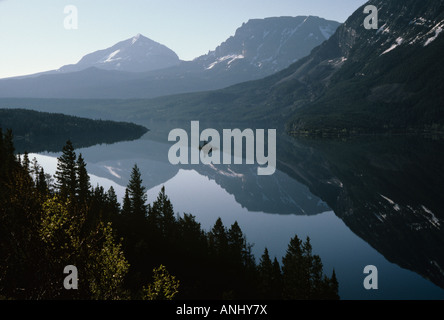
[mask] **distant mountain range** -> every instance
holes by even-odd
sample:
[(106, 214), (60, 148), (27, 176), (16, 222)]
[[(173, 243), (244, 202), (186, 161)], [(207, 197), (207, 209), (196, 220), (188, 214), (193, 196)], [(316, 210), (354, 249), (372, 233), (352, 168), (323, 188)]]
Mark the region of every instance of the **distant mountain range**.
[(234, 35), (214, 50), (191, 61), (181, 61), (172, 50), (139, 34), (132, 38), (120, 42), (109, 48), (91, 53), (83, 57), (78, 63), (64, 66), (59, 69), (28, 76), (0, 80), (0, 97), (63, 98), (148, 98), (172, 94), (217, 89), (245, 81), (262, 78), (287, 67), (292, 63), (305, 56), (315, 47), (330, 37), (339, 25), (339, 23), (312, 16), (300, 16), (298, 17), (280, 17), (250, 20), (239, 28)]
[(126, 110), (126, 119), (136, 118), (197, 119), (224, 121), (262, 121), (270, 124), (286, 124), (288, 131), (293, 134), (332, 134), (398, 132), (444, 132), (444, 32), (444, 0), (427, 0), (419, 2), (414, 0), (377, 0), (367, 2), (379, 8), (379, 29), (369, 31), (362, 25), (367, 15), (363, 13), (364, 5), (355, 11), (336, 31), (334, 35), (317, 47), (307, 56), (285, 69), (263, 79), (242, 83), (220, 90), (157, 98), (139, 103)]
[[(326, 21), (315, 17), (294, 17), (295, 29), (285, 27), (266, 42), (268, 34), (254, 25), (258, 23), (263, 27), (275, 19), (284, 25), (285, 18), (263, 19), (260, 24), (254, 19), (245, 24), (229, 39), (214, 51), (191, 62), (182, 62), (177, 66), (145, 73), (125, 73), (91, 68), (79, 72), (60, 75), (67, 78), (50, 78), (11, 80), (0, 80), (0, 97), (13, 96), (42, 97), (38, 94), (58, 91), (58, 95), (76, 98), (79, 91), (105, 96), (112, 90), (118, 96), (132, 97), (145, 90), (146, 94), (157, 93), (157, 97), (152, 99), (101, 102), (89, 100), (66, 102), (62, 105), (75, 105), (75, 112), (81, 115), (132, 121), (145, 121), (151, 119), (180, 120), (204, 120), (230, 123), (239, 122), (261, 122), (271, 126), (285, 126), (290, 134), (338, 135), (354, 133), (398, 133), (415, 132), (444, 133), (444, 32), (444, 0), (386, 0), (372, 0), (359, 8), (326, 40), (288, 67), (279, 71), (279, 65), (291, 43), (283, 41), (315, 21), (317, 33), (306, 33), (305, 39), (319, 38), (327, 29), (319, 25)], [(41, 108), (38, 110), (63, 112), (63, 106), (53, 101), (24, 101), (2, 100), (0, 106)], [(364, 6), (371, 4), (379, 9), (379, 28), (368, 30), (364, 27)], [(248, 78), (259, 78), (213, 91), (214, 85), (222, 87), (232, 82), (244, 81)], [(170, 87), (180, 94), (171, 95)], [(254, 45), (260, 35), (264, 39)], [(198, 87), (202, 92), (190, 93)], [(266, 72), (272, 75), (261, 78)], [(127, 82), (121, 80), (124, 73)], [(273, 45), (272, 38), (278, 39)], [(89, 86), (90, 81), (97, 85)]]

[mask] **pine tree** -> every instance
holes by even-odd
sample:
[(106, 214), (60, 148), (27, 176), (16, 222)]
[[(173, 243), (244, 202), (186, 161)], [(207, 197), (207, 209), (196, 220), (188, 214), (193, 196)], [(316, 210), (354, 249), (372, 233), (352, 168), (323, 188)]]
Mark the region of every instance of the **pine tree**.
[(163, 185), (160, 191), (156, 200), (153, 204), (148, 211), (148, 220), (151, 226), (155, 226), (159, 230), (162, 237), (171, 239), (171, 238), (176, 232), (177, 227), (174, 212), (173, 206), (171, 202), (165, 192), (165, 188)]
[(46, 179), (46, 178), (43, 167), (42, 169), (41, 167), (36, 178), (36, 187), (40, 194), (45, 195), (48, 193), (48, 185)]
[(92, 226), (103, 220), (104, 216), (106, 213), (107, 196), (103, 187), (98, 185), (94, 189), (94, 186), (91, 191), (91, 199), (88, 203), (88, 223)]
[(13, 135), (12, 130), (8, 129), (4, 135), (3, 144), (4, 151), (7, 157), (7, 159), (10, 163), (14, 158), (15, 148), (13, 142)]
[(28, 152), (25, 152), (23, 156), (22, 167), (25, 169), (26, 173), (30, 174), (31, 173), (30, 166), (30, 161)]
[(32, 159), (31, 166), (31, 174), (32, 174), (34, 179), (37, 180), (40, 172), (41, 167), (38, 163), (37, 159), (35, 157)]
[(308, 289), (306, 285), (306, 280), (305, 278), (306, 270), (304, 270), (304, 264), (302, 246), (302, 242), (296, 234), (295, 237), (291, 239), (287, 249), (286, 255), (283, 258), (283, 264), (282, 268), (283, 274), (283, 294), (285, 299), (292, 299), (290, 300), (299, 299), (306, 299), (306, 294)]
[(114, 215), (114, 216), (120, 213), (120, 204), (118, 201), (117, 196), (113, 187), (111, 185), (106, 194), (106, 198), (108, 203), (107, 207), (110, 215)]
[(76, 156), (72, 142), (68, 140), (62, 151), (62, 155), (58, 159), (57, 169), (54, 177), (56, 178), (55, 185), (56, 189), (58, 190), (62, 198), (73, 197), (76, 195), (77, 189), (77, 179), (76, 160)]
[(178, 232), (178, 236), (180, 240), (180, 244), (183, 249), (181, 251), (187, 253), (185, 254), (203, 255), (203, 252), (207, 252), (207, 240), (206, 236), (204, 232), (201, 228), (201, 224), (196, 221), (195, 216), (184, 213), (183, 217), (179, 217), (177, 224)]
[(271, 290), (272, 294), (272, 298), (277, 299), (281, 299), (282, 297), (283, 284), (281, 268), (278, 261), (276, 257), (275, 256), (273, 263), (273, 286)]
[(332, 276), (329, 280), (328, 278), (329, 288), (329, 293), (327, 296), (328, 299), (334, 300), (338, 300), (340, 299), (339, 292), (339, 284), (336, 275), (335, 271), (333, 268)]
[(310, 268), (310, 295), (311, 299), (321, 299), (324, 294), (324, 283), (323, 266), (320, 258), (317, 254), (312, 257), (312, 264)]
[(126, 216), (130, 215), (132, 211), (131, 206), (131, 201), (129, 197), (129, 192), (127, 187), (125, 190), (125, 193), (123, 201), (122, 211), (122, 215)]
[(91, 191), (90, 178), (87, 172), (86, 168), (86, 164), (83, 157), (81, 153), (80, 153), (77, 160), (76, 165), (76, 172), (78, 184), (78, 198), (80, 202), (84, 202), (88, 200)]
[(266, 247), (263, 254), (261, 257), (258, 267), (259, 276), (260, 280), (259, 287), (260, 294), (262, 298), (270, 298), (271, 290), (273, 280), (273, 264), (269, 256), (269, 253)]
[(283, 259), (283, 265), (282, 269), (283, 273), (283, 297), (286, 299), (333, 299), (337, 297), (337, 280), (330, 279), (323, 274), (323, 267), (321, 259), (318, 255), (313, 255), (309, 236), (304, 243), (296, 236), (291, 240), (286, 253)]
[(17, 166), (17, 160), (14, 154), (15, 150), (13, 142), (13, 136), (12, 131), (8, 129), (4, 135), (0, 129), (0, 138), (1, 136), (0, 145), (0, 181), (6, 181), (8, 176), (10, 178), (13, 171)]
[(228, 242), (227, 231), (223, 224), (223, 223), (220, 217), (216, 221), (214, 225), (209, 234), (209, 242), (210, 248), (215, 256), (221, 258), (225, 256), (228, 250)]
[(265, 248), (263, 255), (262, 255), (258, 266), (259, 282), (258, 286), (260, 293), (261, 297), (267, 299), (280, 299), (282, 295), (282, 289), (281, 272), (280, 268), (279, 263), (275, 257), (273, 263), (269, 257), (269, 253), (267, 248)]
[(246, 257), (245, 255), (247, 250), (246, 245), (246, 239), (236, 220), (231, 226), (227, 233), (227, 237), (229, 253), (229, 259), (231, 263), (242, 265), (246, 265)]
[(147, 201), (146, 188), (142, 185), (143, 181), (141, 177), (141, 174), (137, 164), (133, 167), (129, 183), (127, 187), (129, 195), (129, 198), (131, 202), (131, 212), (134, 216), (139, 217), (145, 218), (147, 214), (147, 207), (146, 203)]
[[(312, 254), (312, 248), (310, 239), (307, 235), (306, 241), (301, 245), (302, 251), (302, 265), (303, 283), (302, 287), (304, 288), (304, 299), (312, 299), (314, 296), (314, 283), (315, 279), (313, 277), (315, 274), (317, 277), (320, 267), (321, 278), (322, 276), (322, 264), (319, 259), (315, 259)], [(317, 264), (320, 263), (320, 266)]]

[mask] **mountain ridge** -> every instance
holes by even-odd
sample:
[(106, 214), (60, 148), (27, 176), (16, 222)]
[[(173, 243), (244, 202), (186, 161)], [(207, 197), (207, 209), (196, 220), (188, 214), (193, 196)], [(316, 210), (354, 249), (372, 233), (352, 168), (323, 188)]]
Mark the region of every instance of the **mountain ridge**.
[[(180, 61), (175, 53), (172, 62), (164, 67), (147, 71), (133, 72), (133, 67), (124, 66), (123, 62), (128, 60), (123, 49), (127, 47), (133, 48), (135, 37), (120, 42), (111, 47), (88, 54), (76, 64), (61, 67), (59, 71), (49, 72), (12, 79), (0, 79), (0, 97), (35, 98), (114, 98), (119, 99), (142, 98), (151, 98), (164, 95), (219, 89), (233, 84), (264, 77), (286, 67), (292, 62), (301, 58), (330, 34), (328, 30), (335, 30), (340, 23), (311, 16), (301, 16), (297, 17), (278, 17), (250, 20), (237, 29), (235, 34), (214, 50), (191, 61)], [(92, 67), (98, 68), (95, 74), (101, 81), (92, 81), (84, 71)], [(152, 40), (140, 35), (136, 43), (152, 44)], [(276, 51), (273, 41), (282, 41), (281, 51)], [(265, 32), (276, 34), (265, 39)], [(260, 52), (261, 60), (253, 61), (254, 56), (259, 56)], [(245, 55), (241, 59), (239, 50), (244, 50)], [(173, 55), (172, 51), (165, 49), (166, 54)], [(301, 47), (296, 51), (290, 48)], [(263, 39), (258, 41), (260, 33)], [(116, 71), (125, 72), (119, 75)]]
[(106, 70), (115, 70), (133, 72), (144, 72), (166, 68), (178, 65), (181, 61), (175, 52), (163, 45), (144, 36), (139, 33), (134, 37), (121, 41), (110, 47), (105, 49), (95, 51), (84, 56), (75, 64), (63, 66), (56, 71), (61, 72), (70, 72), (81, 71), (88, 68), (93, 67)]
[[(415, 127), (423, 129), (435, 125), (442, 126), (444, 115), (439, 107), (443, 99), (439, 89), (442, 78), (436, 71), (436, 67), (443, 63), (440, 53), (443, 47), (443, 37), (432, 36), (439, 27), (444, 24), (444, 1), (424, 1), (420, 3), (411, 0), (407, 1), (391, 1), (369, 1), (366, 5), (371, 4), (379, 8), (379, 30), (366, 30), (362, 25), (362, 7), (353, 14), (324, 45), (320, 46), (316, 53), (319, 57), (326, 52), (324, 46), (336, 44), (336, 52), (332, 59), (339, 59), (343, 61), (339, 72), (330, 72), (322, 89), (314, 101), (292, 120), (291, 129), (297, 132), (320, 130), (323, 122), (328, 121), (330, 126), (323, 131), (353, 130), (358, 127), (357, 131), (406, 131)], [(418, 24), (423, 20), (434, 21), (432, 25)]]
[[(135, 109), (139, 116), (185, 119), (203, 119), (229, 122), (233, 118), (239, 121), (260, 121), (272, 124), (286, 124), (288, 132), (292, 134), (330, 134), (371, 133), (444, 132), (444, 112), (441, 107), (444, 102), (444, 83), (443, 62), (444, 38), (441, 32), (444, 19), (444, 1), (384, 1), (373, 1), (368, 2), (353, 13), (328, 40), (312, 50), (310, 54), (286, 68), (266, 78), (234, 85), (220, 90), (152, 99)], [(366, 30), (363, 25), (366, 16), (363, 12), (364, 7), (370, 4), (379, 8), (379, 28), (375, 30)]]
[[(282, 16), (280, 17), (270, 17), (262, 19), (251, 19), (236, 30), (235, 35), (230, 37), (213, 50), (204, 55), (197, 57), (194, 61), (202, 63), (205, 69), (212, 69), (218, 64), (230, 58), (228, 65), (238, 59), (244, 59), (260, 68), (265, 65), (266, 68), (270, 68), (271, 73), (281, 70), (298, 60), (295, 56), (300, 58), (308, 55), (315, 44), (327, 40), (340, 24), (314, 16), (306, 16), (288, 17)], [(302, 46), (302, 43), (311, 41), (313, 44)], [(271, 62), (271, 66), (266, 64)]]

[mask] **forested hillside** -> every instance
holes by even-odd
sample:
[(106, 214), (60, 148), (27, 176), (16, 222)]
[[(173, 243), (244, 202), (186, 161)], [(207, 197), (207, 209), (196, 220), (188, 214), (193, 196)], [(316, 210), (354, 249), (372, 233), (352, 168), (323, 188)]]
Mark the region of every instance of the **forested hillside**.
[(124, 140), (131, 140), (139, 138), (148, 131), (145, 127), (131, 123), (95, 120), (53, 113), (47, 113), (21, 109), (0, 109), (0, 128), (13, 130), (14, 134), (14, 141), (17, 151), (22, 152), (26, 151), (30, 152), (45, 151), (59, 151), (68, 138), (73, 142), (76, 147), (86, 147), (100, 143), (112, 143)]
[[(177, 215), (163, 187), (156, 199), (147, 199), (139, 168), (135, 165), (121, 206), (112, 187), (106, 191), (101, 186), (91, 187), (85, 163), (81, 154), (77, 155), (71, 142), (67, 142), (59, 159), (53, 183), (36, 162), (29, 159), (26, 153), (20, 159), (15, 155), (11, 130), (5, 133), (0, 133), (0, 257), (0, 299), (96, 299), (100, 300), (121, 299), (248, 299), (338, 299), (338, 284), (334, 271), (331, 277), (324, 275), (321, 258), (313, 254), (309, 237), (304, 242), (295, 235), (291, 240), (281, 264), (265, 250), (258, 262), (251, 252), (251, 246), (236, 221), (228, 229), (219, 218), (210, 231), (204, 230), (191, 214)], [(65, 276), (63, 269), (71, 264), (79, 270), (78, 290), (65, 290), (63, 283)]]

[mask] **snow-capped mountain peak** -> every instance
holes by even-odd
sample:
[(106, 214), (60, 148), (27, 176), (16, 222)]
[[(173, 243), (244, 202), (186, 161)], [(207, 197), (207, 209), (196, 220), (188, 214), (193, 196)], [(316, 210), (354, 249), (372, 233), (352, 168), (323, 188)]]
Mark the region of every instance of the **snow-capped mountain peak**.
[(107, 70), (115, 70), (133, 72), (143, 72), (166, 68), (173, 66), (178, 65), (180, 61), (176, 53), (167, 47), (148, 38), (139, 33), (133, 37), (123, 41), (121, 41), (109, 48), (97, 51), (84, 56), (77, 64), (64, 66), (58, 72), (67, 72), (80, 71), (89, 68), (94, 67)]
[(132, 44), (133, 44), (138, 41), (141, 37), (143, 37), (139, 32), (137, 35), (132, 38)]

